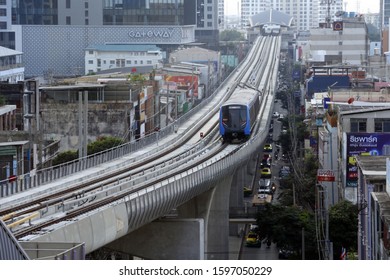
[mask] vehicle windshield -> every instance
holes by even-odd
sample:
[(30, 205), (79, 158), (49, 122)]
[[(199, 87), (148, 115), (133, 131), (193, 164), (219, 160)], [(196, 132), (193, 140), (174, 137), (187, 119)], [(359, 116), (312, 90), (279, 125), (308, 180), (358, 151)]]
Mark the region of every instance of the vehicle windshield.
[(230, 127), (240, 127), (243, 125), (245, 125), (247, 120), (246, 115), (246, 111), (244, 106), (231, 105), (229, 106), (224, 106), (222, 109), (222, 122), (226, 125)]

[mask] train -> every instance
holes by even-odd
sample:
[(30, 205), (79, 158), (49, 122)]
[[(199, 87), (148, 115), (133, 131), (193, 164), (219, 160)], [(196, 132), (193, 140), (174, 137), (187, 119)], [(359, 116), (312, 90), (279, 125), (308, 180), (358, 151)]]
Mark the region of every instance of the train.
[(262, 35), (266, 36), (275, 35), (273, 36), (279, 35), (281, 30), (281, 26), (276, 24), (265, 24), (262, 28)]
[(220, 134), (224, 142), (232, 143), (235, 142), (242, 142), (249, 139), (255, 124), (258, 113), (260, 109), (260, 95), (259, 91), (252, 89), (239, 89), (234, 92), (230, 98), (221, 105), (219, 116), (219, 128)]

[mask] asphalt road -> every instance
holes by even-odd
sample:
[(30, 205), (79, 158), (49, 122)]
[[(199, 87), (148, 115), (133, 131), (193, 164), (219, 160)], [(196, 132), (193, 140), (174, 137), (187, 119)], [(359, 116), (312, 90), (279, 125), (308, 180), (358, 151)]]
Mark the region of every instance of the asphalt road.
[[(268, 248), (264, 243), (260, 248), (252, 247), (246, 247), (244, 242), (244, 244), (242, 247), (241, 255), (240, 259), (245, 260), (278, 260), (278, 250), (275, 244), (273, 244)], [(279, 158), (277, 161), (274, 156), (277, 147), (276, 147), (274, 142), (272, 142), (273, 147), (272, 156), (272, 163), (271, 167), (272, 179), (279, 187), (278, 174), (281, 166), (286, 164), (282, 162), (281, 157), (282, 151), (279, 152)], [(277, 121), (277, 118), (273, 118), (273, 135), (272, 140), (277, 141), (281, 132), (282, 128), (281, 122)], [(287, 110), (281, 108), (281, 103), (279, 100), (274, 107), (276, 111), (286, 116)], [(260, 161), (258, 164), (258, 172), (256, 172), (255, 179), (256, 185), (254, 188), (254, 193), (256, 192), (258, 185), (257, 185), (260, 178)], [(278, 203), (277, 200), (278, 195), (281, 190), (278, 186), (273, 197), (272, 203)], [(263, 159), (263, 153), (264, 152), (260, 151), (259, 160)], [(252, 198), (248, 198), (248, 202), (249, 204)], [(236, 241), (237, 245), (241, 241)], [(242, 240), (238, 237), (237, 240)]]

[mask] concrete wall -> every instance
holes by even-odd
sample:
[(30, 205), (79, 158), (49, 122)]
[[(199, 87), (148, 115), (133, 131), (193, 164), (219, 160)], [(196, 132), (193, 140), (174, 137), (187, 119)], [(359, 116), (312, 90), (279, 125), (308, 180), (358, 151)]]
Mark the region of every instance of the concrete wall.
[(174, 260), (200, 260), (204, 259), (204, 219), (163, 219), (149, 224), (105, 246), (120, 252), (124, 252), (143, 259)]
[[(74, 149), (78, 149), (79, 138), (78, 135), (78, 104), (44, 103), (46, 104), (41, 104), (41, 114), (42, 128), (47, 138), (61, 140), (60, 151), (64, 151)], [(88, 142), (95, 141), (98, 137), (105, 136), (123, 137), (129, 125), (129, 118), (128, 114), (132, 104), (123, 102), (125, 103), (112, 103), (88, 104)]]

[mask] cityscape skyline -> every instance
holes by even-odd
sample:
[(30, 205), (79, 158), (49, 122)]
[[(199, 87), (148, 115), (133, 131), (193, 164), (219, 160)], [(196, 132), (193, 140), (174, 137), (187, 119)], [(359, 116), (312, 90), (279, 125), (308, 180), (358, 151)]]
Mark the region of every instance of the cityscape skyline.
[[(359, 0), (344, 0), (343, 3), (344, 9), (348, 12), (373, 13), (379, 13), (380, 0), (369, 1)], [(225, 0), (225, 15), (239, 15), (239, 11), (240, 7), (237, 11), (237, 5), (241, 6), (240, 5), (241, 1), (239, 0)]]

